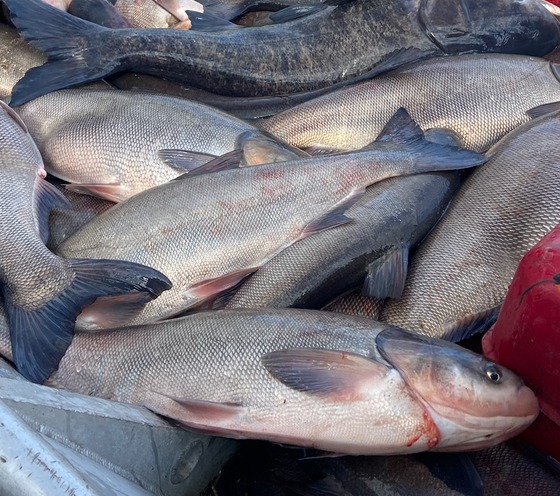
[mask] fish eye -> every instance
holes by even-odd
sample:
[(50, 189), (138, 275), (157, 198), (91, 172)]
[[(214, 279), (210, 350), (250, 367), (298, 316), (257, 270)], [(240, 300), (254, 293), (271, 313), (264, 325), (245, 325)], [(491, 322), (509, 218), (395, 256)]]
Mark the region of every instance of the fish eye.
[(502, 378), (502, 374), (499, 369), (495, 364), (491, 363), (490, 363), (485, 366), (485, 371), (486, 375), (491, 382), (496, 383), (500, 383)]

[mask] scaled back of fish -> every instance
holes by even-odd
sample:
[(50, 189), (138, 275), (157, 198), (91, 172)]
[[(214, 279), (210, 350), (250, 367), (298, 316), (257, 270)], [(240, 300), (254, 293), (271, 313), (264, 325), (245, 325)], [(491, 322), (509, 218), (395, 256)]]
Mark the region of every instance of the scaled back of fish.
[(556, 144), (560, 130), (560, 111), (532, 121), (518, 128), (499, 142), (489, 153), (491, 160), (471, 175), (452, 202), (445, 216), (418, 250), (413, 258), (402, 299), (387, 302), (381, 316), (382, 320), (403, 326), (414, 331), (432, 336), (460, 339), (470, 329), (491, 324), (495, 318), (520, 260), (529, 249), (560, 222), (560, 199), (556, 190), (560, 180), (560, 155)]
[(511, 130), (529, 120), (525, 112), (535, 106), (560, 100), (560, 85), (556, 66), (543, 59), (510, 55), (484, 54), (439, 58), (420, 62), (377, 77), (369, 81), (335, 91), (301, 104), (263, 121), (260, 126), (264, 129), (300, 148), (351, 150), (360, 148), (374, 138), (398, 107), (404, 106), (423, 129), (446, 128), (458, 133), (466, 148), (484, 152)]
[(537, 0), (480, 2), (473, 0), (457, 3), (446, 0), (401, 0), (394, 2), (363, 0), (348, 1), (289, 23), (214, 33), (204, 33), (180, 30), (110, 30), (73, 17), (38, 0), (5, 0), (14, 23), (24, 38), (52, 56), (48, 63), (27, 73), (14, 90), (13, 103), (17, 105), (51, 91), (97, 79), (122, 71), (138, 71), (192, 84), (222, 94), (245, 96), (279, 95), (316, 89), (365, 77), (380, 63), (406, 49), (408, 61), (427, 56), (482, 51), (494, 51), (542, 56), (554, 49), (560, 40), (560, 24)]

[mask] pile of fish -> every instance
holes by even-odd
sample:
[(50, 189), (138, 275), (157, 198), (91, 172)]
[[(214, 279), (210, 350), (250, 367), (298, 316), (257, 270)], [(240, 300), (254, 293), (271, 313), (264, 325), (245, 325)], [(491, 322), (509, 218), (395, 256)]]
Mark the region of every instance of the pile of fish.
[[(560, 25), (547, 2), (412, 0), (219, 1), (167, 0), (3, 0), (5, 19), (0, 28), (0, 220), (3, 236), (0, 246), (0, 351), (27, 380), (85, 395), (138, 405), (196, 431), (230, 438), (267, 440), (340, 455), (402, 455), (428, 451), (480, 450), (510, 439), (529, 425), (540, 413), (536, 396), (515, 373), (455, 343), (488, 330), (495, 320), (522, 255), (560, 223), (560, 203), (556, 188), (560, 179), (560, 67), (544, 57), (560, 45)], [(318, 481), (332, 494), (384, 494), (353, 489), (339, 475), (347, 466), (326, 461)], [(429, 494), (472, 494), (447, 483)], [(546, 485), (530, 489), (543, 495), (559, 480), (547, 472)], [(418, 487), (394, 488), (396, 494), (413, 494)], [(399, 471), (394, 464), (378, 470)]]

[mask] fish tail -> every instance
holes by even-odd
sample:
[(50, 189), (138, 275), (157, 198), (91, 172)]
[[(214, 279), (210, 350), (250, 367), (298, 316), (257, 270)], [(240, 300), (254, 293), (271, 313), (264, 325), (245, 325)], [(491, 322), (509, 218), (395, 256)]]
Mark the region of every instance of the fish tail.
[[(140, 264), (125, 261), (85, 259), (81, 260), (67, 260), (74, 274), (71, 284), (54, 298), (39, 308), (31, 309), (24, 309), (13, 303), (9, 293), (5, 293), (5, 305), (9, 326), (13, 360), (18, 371), (31, 382), (42, 383), (55, 370), (72, 341), (76, 319), (79, 313), (98, 298), (110, 301), (110, 297), (128, 296), (128, 305), (136, 305), (140, 310), (147, 303), (171, 287), (170, 281), (160, 272)], [(114, 307), (112, 311), (118, 311), (118, 307)], [(102, 306), (97, 309), (103, 311)]]
[(92, 35), (96, 35), (104, 31), (112, 31), (69, 14), (38, 0), (6, 0), (5, 3), (9, 10), (11, 19), (22, 37), (32, 45), (47, 54), (48, 60), (44, 65), (30, 69), (12, 90), (11, 106), (20, 105), (44, 94), (70, 86), (102, 78), (108, 72), (104, 69), (102, 61), (94, 60), (89, 52), (92, 42)]

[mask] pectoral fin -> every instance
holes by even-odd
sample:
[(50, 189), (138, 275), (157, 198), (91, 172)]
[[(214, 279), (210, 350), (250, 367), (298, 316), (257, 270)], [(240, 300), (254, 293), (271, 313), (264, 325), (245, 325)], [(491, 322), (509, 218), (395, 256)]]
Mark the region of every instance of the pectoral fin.
[(380, 257), (368, 265), (368, 273), (364, 285), (364, 294), (371, 297), (380, 299), (387, 298), (393, 298), (397, 299), (401, 297), (405, 285), (408, 267), (408, 257), (409, 249), (408, 245), (404, 245), (390, 248)]
[(261, 362), (270, 374), (285, 385), (298, 391), (321, 396), (333, 401), (346, 400), (350, 401), (358, 399), (362, 393), (363, 383), (382, 380), (390, 369), (385, 365), (367, 358), (363, 356), (348, 352), (335, 350), (303, 348), (276, 351), (268, 353), (261, 358)]

